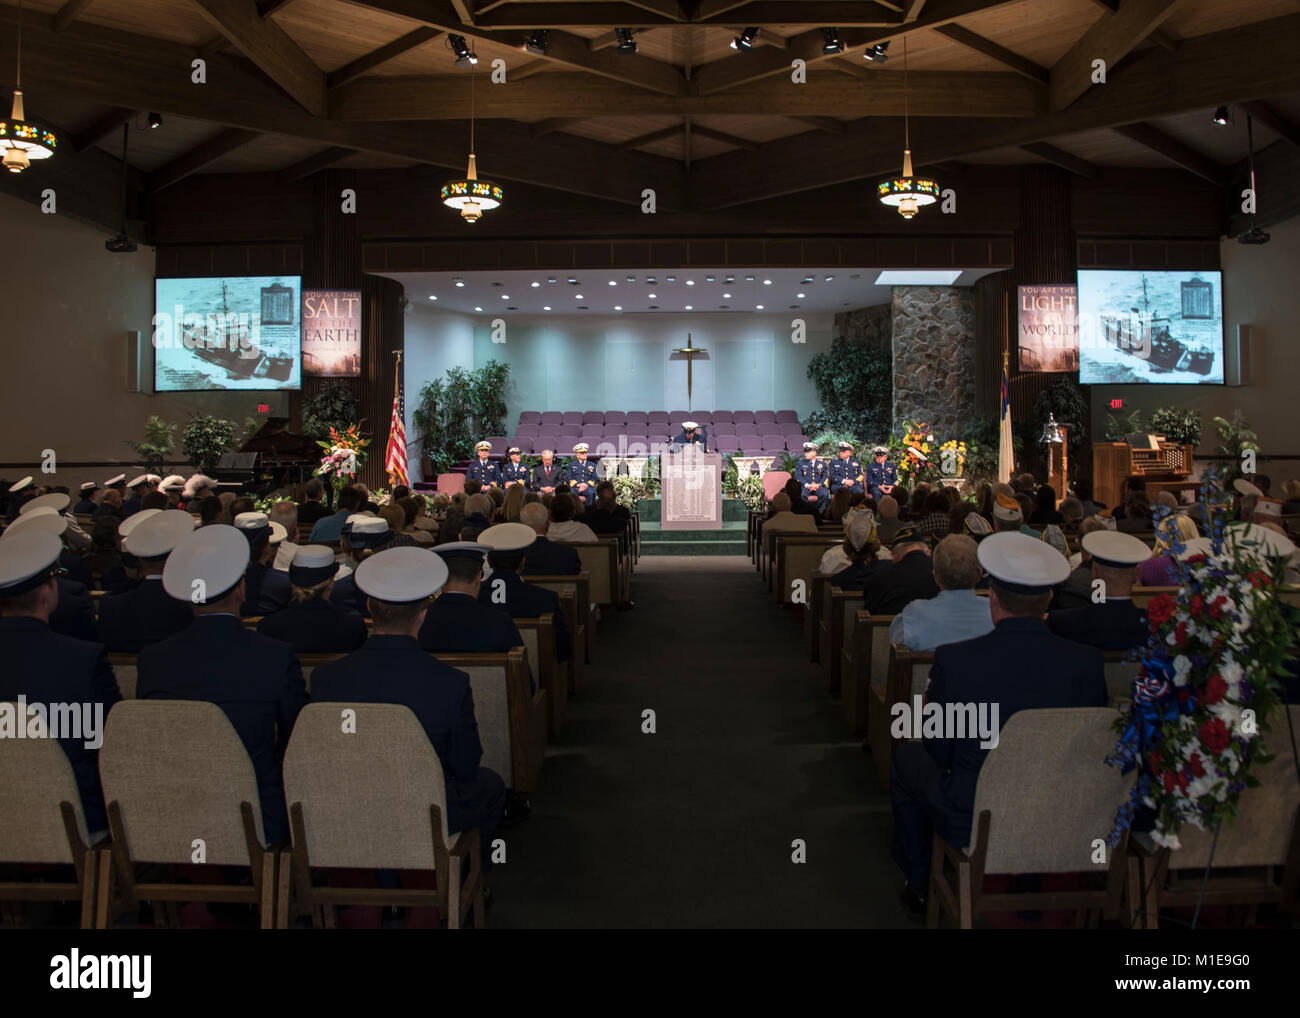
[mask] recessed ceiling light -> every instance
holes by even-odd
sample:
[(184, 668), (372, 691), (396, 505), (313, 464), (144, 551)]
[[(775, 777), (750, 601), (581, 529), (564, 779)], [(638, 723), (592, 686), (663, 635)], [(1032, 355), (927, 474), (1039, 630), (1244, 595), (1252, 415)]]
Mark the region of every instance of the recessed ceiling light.
[(806, 294), (802, 292), (796, 294), (796, 296), (801, 299), (804, 299), (806, 296)]
[(482, 312), (483, 308), (480, 306), (475, 306), (475, 311), (478, 312)]
[(671, 283), (676, 281), (676, 277), (677, 276), (673, 275), (666, 276), (666, 281)]
[(576, 294), (574, 299), (580, 300), (584, 299), (584, 296), (580, 294)]
[(653, 293), (651, 293), (647, 295), (649, 299), (656, 299), (657, 295)]
[(429, 299), (435, 301), (439, 298), (435, 295), (431, 295), (430, 294)]
[(712, 275), (708, 275), (710, 276), (706, 276), (706, 281), (711, 283), (715, 281), (716, 277)]
[(882, 270), (875, 280), (876, 285), (952, 285), (961, 274), (961, 270)]
[(755, 280), (755, 276), (751, 275), (746, 275), (745, 280), (751, 282)]
[(731, 298), (731, 294), (729, 293), (724, 293), (723, 295), (724, 299), (729, 299)]
[(801, 283), (802, 285), (806, 285), (814, 283), (814, 277), (810, 276), (802, 278)]
[(691, 305), (686, 305), (684, 309), (687, 311), (689, 311), (693, 310), (693, 306)]
[(622, 311), (622, 307), (617, 305), (613, 307), (615, 311)]
[(772, 280), (770, 279), (764, 279), (763, 281), (763, 285), (772, 285)]
[(548, 312), (552, 310), (551, 306), (544, 306), (543, 310)]
[(824, 277), (824, 282), (829, 282), (833, 281), (834, 277), (833, 275), (828, 275)]
[(537, 288), (541, 286), (540, 282), (535, 281), (530, 284), (532, 288)]
[(617, 281), (613, 280), (609, 280), (608, 285), (612, 287), (617, 285)]
[(686, 280), (684, 285), (690, 286), (694, 286), (695, 284), (693, 280)]
[(655, 277), (646, 277), (645, 282), (648, 285), (655, 285), (656, 281)]
[(764, 305), (760, 304), (756, 305), (756, 310), (764, 310)]
[(455, 286), (463, 288), (465, 284), (462, 278), (454, 280)]
[(500, 299), (509, 300), (509, 295), (502, 294)]
[(734, 276), (729, 275), (725, 278), (724, 282), (728, 285), (734, 284)]
[(628, 275), (626, 278), (626, 282), (631, 283), (635, 283), (636, 277), (632, 275)]
[(574, 277), (569, 277), (567, 281), (571, 285), (578, 285), (578, 280)]
[(557, 279), (554, 277), (548, 277), (547, 280), (548, 283), (553, 284), (557, 282)]

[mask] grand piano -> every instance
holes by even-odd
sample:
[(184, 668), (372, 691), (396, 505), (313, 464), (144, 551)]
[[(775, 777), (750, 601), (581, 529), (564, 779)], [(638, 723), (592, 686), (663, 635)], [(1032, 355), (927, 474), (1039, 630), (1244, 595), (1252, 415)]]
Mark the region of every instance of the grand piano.
[(262, 495), (278, 488), (304, 483), (320, 463), (321, 450), (314, 440), (287, 430), (288, 418), (271, 417), (236, 453), (225, 454), (218, 468), (218, 481), (235, 481), (247, 485)]

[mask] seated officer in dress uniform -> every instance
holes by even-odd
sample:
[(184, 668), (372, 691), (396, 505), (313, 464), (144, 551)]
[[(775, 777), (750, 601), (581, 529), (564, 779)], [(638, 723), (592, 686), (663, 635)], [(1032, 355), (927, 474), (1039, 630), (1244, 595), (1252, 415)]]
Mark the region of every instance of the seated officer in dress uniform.
[(553, 615), (557, 658), (560, 663), (568, 661), (571, 651), (571, 640), (558, 595), (555, 591), (526, 582), (520, 575), (527, 550), (536, 542), (537, 536), (531, 527), (518, 523), (504, 523), (488, 528), (479, 535), (479, 542), (490, 548), (488, 559), (493, 575), (482, 584), (478, 597), (480, 602), (501, 607), (514, 619), (535, 619), (548, 612)]
[[(37, 530), (0, 542), (0, 650), (6, 663), (0, 670), (0, 701), (16, 701), (20, 694), (32, 705), (58, 703), (99, 706), (102, 716), (91, 721), (100, 725), (121, 695), (103, 645), (59, 635), (48, 625), (59, 598), (56, 576), (62, 543), (57, 536)], [(108, 829), (97, 764), (98, 748), (87, 748), (87, 741), (94, 745), (104, 729), (95, 732), (83, 730), (83, 738), (63, 738), (59, 741), (73, 769), (89, 834), (93, 835)], [(16, 781), (16, 775), (6, 775), (5, 780)]]
[(867, 466), (865, 477), (867, 492), (879, 506), (882, 497), (892, 494), (897, 484), (897, 472), (895, 466), (887, 462), (888, 451), (886, 447), (878, 445), (873, 449), (873, 462)]
[(37, 492), (33, 484), (33, 478), (30, 474), (11, 484), (8, 490), (8, 502), (6, 516), (7, 522), (12, 522), (19, 516), (22, 506), (30, 499), (36, 497)]
[(135, 653), (188, 627), (194, 618), (188, 606), (170, 597), (163, 587), (162, 578), (167, 559), (178, 542), (195, 529), (196, 524), (192, 515), (178, 510), (154, 511), (145, 510), (132, 516), (123, 526), (145, 517), (129, 529), (123, 541), (124, 549), (135, 557), (143, 576), (140, 584), (101, 598), (99, 606), (99, 636), (111, 652)]
[(140, 511), (142, 498), (152, 487), (150, 475), (144, 474), (133, 478), (127, 485), (130, 493), (123, 501), (120, 516), (124, 519)]
[[(94, 611), (94, 604), (86, 584), (63, 574), (60, 564), (60, 573), (56, 577), (57, 603), (48, 620), (50, 629), (57, 633), (80, 640), (99, 641)], [(0, 538), (0, 543), (30, 539), (34, 534), (43, 533), (58, 538), (62, 547), (62, 539), (68, 524), (67, 517), (51, 511), (39, 509), (22, 516), (6, 528)]]
[(173, 474), (163, 478), (159, 485), (158, 489), (167, 499), (167, 507), (173, 509), (179, 508), (180, 497), (185, 485), (185, 479), (182, 475)]
[(939, 588), (935, 581), (929, 542), (913, 524), (907, 523), (898, 528), (889, 542), (889, 546), (893, 561), (870, 575), (863, 583), (863, 608), (874, 614), (886, 615), (900, 613), (912, 600), (932, 598), (938, 594)]
[(238, 610), (246, 600), (245, 577), (250, 557), (249, 542), (240, 531), (228, 525), (214, 524), (194, 531), (180, 539), (164, 567), (163, 584), (169, 596), (190, 606), (194, 618), (188, 628), (140, 651), (137, 694), (140, 698), (202, 700), (214, 703), (226, 714), (249, 754), (257, 781), (267, 845), (288, 842), (289, 832), (280, 763), (298, 714), (305, 701), (305, 684), (292, 646), (244, 628)]
[(799, 462), (793, 474), (793, 479), (799, 483), (802, 500), (814, 507), (819, 514), (824, 512), (830, 498), (826, 489), (827, 465), (817, 457), (817, 445), (810, 441), (803, 443), (804, 458)]
[(541, 452), (541, 463), (533, 469), (530, 488), (543, 494), (553, 494), (557, 486), (563, 482), (564, 476), (561, 467), (554, 462), (554, 452), (548, 449)]
[(1137, 581), (1139, 565), (1151, 556), (1151, 550), (1144, 542), (1130, 534), (1106, 530), (1098, 530), (1084, 535), (1081, 546), (1091, 556), (1092, 600), (1087, 606), (1051, 612), (1047, 619), (1049, 629), (1056, 635), (1105, 650), (1124, 650), (1145, 645), (1151, 634), (1146, 614), (1135, 605), (1131, 598), (1131, 588)]
[[(386, 520), (362, 514), (357, 514), (349, 518), (343, 529), (342, 540), (348, 549), (354, 565), (358, 565), (375, 552), (389, 547), (394, 536)], [(365, 610), (365, 599), (355, 584), (355, 572), (336, 577), (329, 601), (339, 609), (361, 615)]]
[(475, 445), (476, 460), (471, 462), (466, 472), (466, 479), (478, 479), (485, 488), (491, 485), (500, 485), (500, 473), (497, 465), (489, 460), (491, 449), (491, 443), (487, 441), (480, 441)]
[(470, 542), (455, 542), (436, 546), (434, 552), (445, 564), (449, 573), (441, 594), (430, 606), (419, 632), (419, 644), (427, 651), (450, 653), (504, 653), (524, 643), (510, 615), (500, 607), (479, 601), (485, 558), (490, 549), (487, 545)]
[(67, 577), (88, 587), (92, 584), (92, 575), (83, 553), (91, 549), (94, 543), (77, 522), (74, 516), (66, 511), (71, 500), (67, 492), (51, 492), (28, 499), (20, 509), (18, 518), (10, 526), (26, 526), (33, 517), (40, 515), (59, 516), (65, 521), (61, 534), (65, 548), (60, 560), (60, 567)]
[[(999, 728), (1019, 709), (1105, 706), (1107, 700), (1102, 654), (1051, 634), (1043, 619), (1054, 585), (1064, 580), (1069, 570), (1067, 562), (1052, 546), (1018, 533), (991, 534), (978, 547), (979, 564), (992, 576), (989, 600), (993, 631), (983, 636), (936, 648), (926, 698), (931, 704), (997, 704)], [(935, 830), (951, 845), (965, 847), (970, 839), (976, 782), (988, 748), (981, 748), (979, 736), (958, 739), (949, 731), (942, 737), (898, 744), (891, 758), (891, 795), (894, 823), (893, 857), (907, 876), (902, 901), (914, 913), (923, 914)]]
[(93, 514), (98, 506), (94, 499), (95, 493), (100, 489), (96, 482), (91, 481), (80, 484), (80, 496), (74, 507), (74, 514), (85, 515)]
[(539, 503), (529, 503), (520, 508), (520, 522), (531, 528), (537, 536), (535, 542), (527, 549), (523, 570), (523, 575), (576, 575), (581, 572), (581, 561), (577, 550), (560, 542), (550, 541), (547, 536), (550, 524), (550, 514), (546, 507)]
[(827, 488), (829, 495), (833, 496), (837, 491), (847, 489), (852, 494), (863, 493), (863, 471), (860, 461), (853, 455), (854, 449), (851, 443), (842, 440), (838, 445), (838, 458), (830, 463), (827, 476)]
[(517, 447), (511, 447), (508, 451), (508, 462), (502, 467), (501, 476), (503, 486), (513, 483), (522, 483), (527, 487), (531, 486), (532, 480), (532, 469), (520, 462), (521, 450)]
[(234, 517), (234, 527), (246, 536), (250, 547), (250, 560), (245, 581), (246, 600), (240, 610), (242, 615), (264, 615), (277, 611), (288, 603), (291, 586), (287, 574), (272, 569), (275, 553), (272, 538), (278, 534), (279, 540), (283, 540), (286, 532), (284, 527), (269, 520), (266, 514), (259, 512), (241, 512)]
[(481, 766), (482, 753), (469, 678), (465, 673), (445, 665), (421, 649), (418, 639), (431, 598), (447, 578), (447, 567), (438, 555), (412, 546), (383, 550), (361, 563), (356, 572), (357, 587), (365, 594), (375, 630), (361, 647), (344, 658), (317, 667), (313, 673), (313, 697), (319, 702), (404, 704), (415, 714), (434, 748), (445, 775), (449, 832), (480, 829), (483, 869), (490, 868), (490, 846), (502, 816), (506, 793), (503, 777)]
[[(363, 615), (331, 602), (330, 596), (340, 567), (331, 548), (323, 545), (303, 545), (296, 550), (288, 570), (292, 589), (290, 605), (261, 619), (256, 630), (260, 633), (290, 643), (297, 653), (345, 653), (357, 649), (366, 639), (367, 633)], [(355, 573), (345, 577), (354, 583)]]
[(588, 443), (581, 442), (572, 447), (576, 457), (567, 464), (564, 475), (565, 482), (569, 484), (574, 495), (583, 501), (587, 507), (595, 502), (595, 491), (598, 480), (597, 465), (588, 461)]
[(672, 442), (672, 452), (680, 452), (685, 445), (699, 445), (698, 451), (707, 453), (707, 437), (705, 429), (693, 421), (685, 421), (682, 426), (682, 431)]

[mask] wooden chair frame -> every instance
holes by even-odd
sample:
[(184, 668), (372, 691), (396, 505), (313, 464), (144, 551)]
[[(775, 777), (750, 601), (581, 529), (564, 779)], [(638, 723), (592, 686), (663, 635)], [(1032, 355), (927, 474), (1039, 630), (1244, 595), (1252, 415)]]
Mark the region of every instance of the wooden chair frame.
[(549, 735), (553, 738), (559, 735), (566, 709), (569, 678), (567, 667), (562, 674), (558, 660), (554, 617), (550, 612), (535, 618), (519, 618), (514, 620), (518, 629), (535, 629), (537, 636), (539, 661), (535, 662), (537, 685), (547, 692), (550, 707), (548, 722)]
[[(93, 929), (96, 924), (96, 896), (100, 856), (106, 853), (105, 845), (91, 846), (82, 840), (78, 827), (76, 810), (72, 803), (65, 800), (59, 806), (76, 878), (75, 882), (8, 881), (0, 883), (0, 902), (5, 905), (1, 925), (11, 925), (17, 910), (10, 908), (10, 902), (80, 900), (80, 925), (82, 929)], [(6, 863), (22, 864), (22, 860), (6, 860)]]

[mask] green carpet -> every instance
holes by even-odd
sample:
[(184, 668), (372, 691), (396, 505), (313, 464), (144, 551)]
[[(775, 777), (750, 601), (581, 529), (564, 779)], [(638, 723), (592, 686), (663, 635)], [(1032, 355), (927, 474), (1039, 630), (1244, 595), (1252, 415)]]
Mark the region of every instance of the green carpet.
[[(896, 900), (902, 877), (889, 858), (890, 806), (857, 739), (848, 736), (839, 702), (828, 697), (818, 668), (807, 663), (798, 617), (774, 604), (747, 558), (642, 558), (633, 577), (634, 610), (608, 613), (599, 626), (595, 660), (582, 691), (570, 700), (565, 729), (549, 749), (531, 820), (505, 833), (509, 861), (488, 876), (495, 898), (488, 922), (496, 928), (833, 927), (901, 927), (911, 925)], [(642, 710), (657, 711), (657, 735), (641, 734)], [(805, 841), (807, 863), (792, 864), (792, 840)]]

